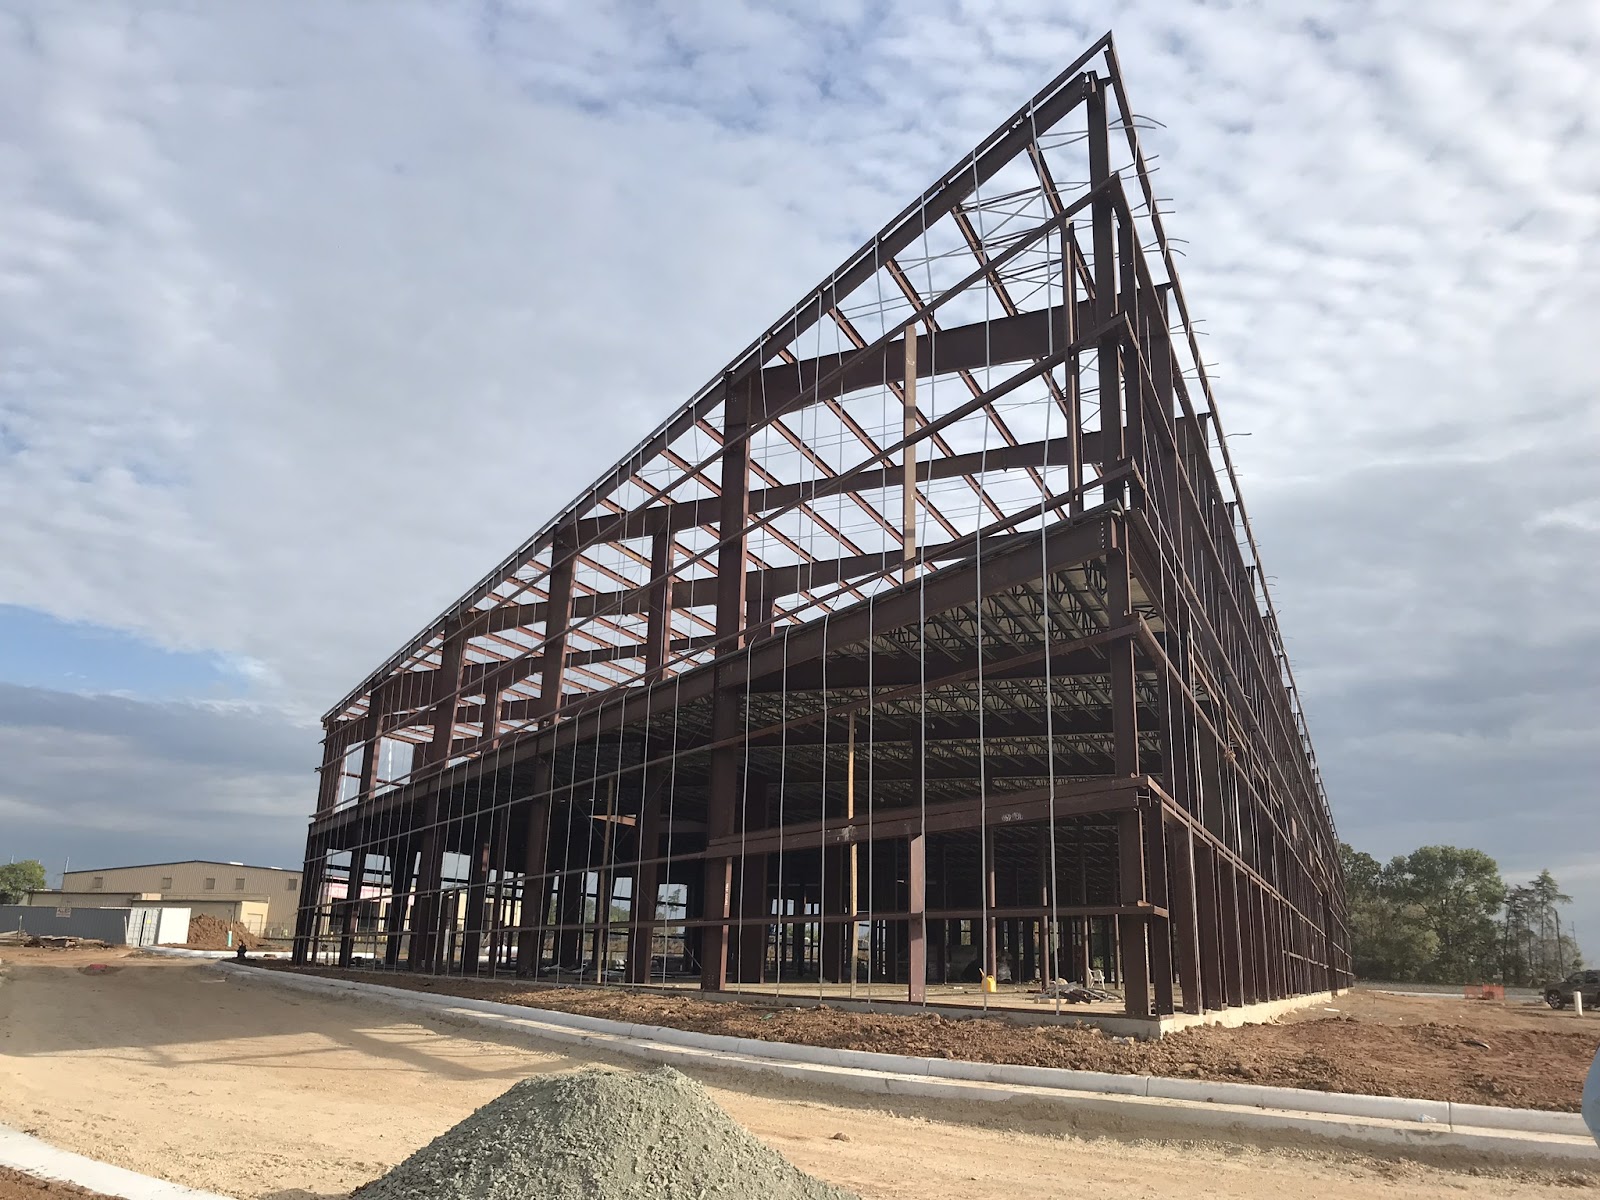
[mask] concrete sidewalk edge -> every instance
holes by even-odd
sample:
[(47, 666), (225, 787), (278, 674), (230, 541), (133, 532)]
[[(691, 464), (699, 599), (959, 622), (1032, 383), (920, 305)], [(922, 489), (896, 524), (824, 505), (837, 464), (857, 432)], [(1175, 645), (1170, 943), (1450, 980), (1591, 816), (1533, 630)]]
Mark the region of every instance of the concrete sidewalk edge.
[(230, 1200), (223, 1196), (148, 1176), (54, 1147), (30, 1135), (0, 1124), (0, 1165), (39, 1179), (71, 1184), (123, 1200)]
[(890, 1055), (712, 1035), (473, 999), (224, 963), (215, 965), (236, 980), (379, 1001), (396, 1007), (478, 1021), (542, 1040), (579, 1045), (677, 1065), (757, 1071), (869, 1093), (988, 1100), (1024, 1099), (1072, 1104), (1081, 1110), (1111, 1113), (1117, 1105), (1134, 1105), (1152, 1116), (1202, 1128), (1250, 1128), (1410, 1146), (1431, 1146), (1600, 1166), (1600, 1150), (1579, 1115), (1401, 1098), (1352, 1095), (1307, 1090)]

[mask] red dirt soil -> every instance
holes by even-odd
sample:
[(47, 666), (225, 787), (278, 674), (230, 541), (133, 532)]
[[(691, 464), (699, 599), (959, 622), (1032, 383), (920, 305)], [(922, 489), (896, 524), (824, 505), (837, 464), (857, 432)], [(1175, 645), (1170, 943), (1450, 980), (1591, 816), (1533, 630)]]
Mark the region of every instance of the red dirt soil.
[[(182, 944), (182, 948), (208, 950), (224, 950), (233, 948), (242, 942), (248, 950), (257, 949), (264, 945), (262, 939), (251, 933), (239, 922), (226, 922), (207, 914), (199, 914), (190, 918), (188, 940)], [(234, 941), (229, 945), (228, 935), (231, 931)]]
[(267, 967), (422, 991), (722, 1035), (865, 1051), (1107, 1072), (1178, 1077), (1577, 1112), (1585, 1076), (1600, 1044), (1600, 1023), (1529, 1006), (1400, 996), (1358, 991), (1339, 997), (1328, 1008), (1318, 1005), (1277, 1022), (1230, 1029), (1207, 1027), (1171, 1034), (1152, 1042), (1120, 1042), (1094, 1028), (943, 1016), (857, 1013), (827, 1008), (794, 1008), (772, 1003), (729, 1003), (644, 992), (535, 987), (511, 983), (256, 963)]
[(88, 1191), (71, 1184), (40, 1180), (0, 1166), (0, 1200), (87, 1200), (109, 1200), (101, 1194)]

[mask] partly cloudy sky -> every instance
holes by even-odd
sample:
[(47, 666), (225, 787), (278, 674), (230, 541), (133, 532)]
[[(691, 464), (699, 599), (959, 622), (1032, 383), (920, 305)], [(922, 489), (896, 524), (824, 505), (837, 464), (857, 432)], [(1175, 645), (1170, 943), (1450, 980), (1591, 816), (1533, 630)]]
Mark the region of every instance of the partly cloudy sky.
[(296, 863), (315, 790), (316, 716), (615, 459), (967, 148), (1110, 26), (1182, 248), (1184, 283), (1234, 444), (1342, 837), (1383, 857), (1431, 841), (1481, 846), (1515, 879), (1549, 866), (1572, 894), (1580, 936), (1600, 953), (1600, 402), (1600, 77), (1600, 8), (1587, 2), (1140, 3), (1098, 6), (1087, 21), (1045, 3), (466, 3), (75, 4), (0, 0), (0, 855), (97, 865), (190, 855)]

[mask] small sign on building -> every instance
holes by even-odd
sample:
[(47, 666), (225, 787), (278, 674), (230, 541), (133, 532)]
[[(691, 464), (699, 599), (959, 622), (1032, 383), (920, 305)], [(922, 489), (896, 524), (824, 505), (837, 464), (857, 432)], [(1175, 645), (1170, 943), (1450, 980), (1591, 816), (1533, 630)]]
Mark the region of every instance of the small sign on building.
[(71, 907), (57, 907), (54, 914), (59, 918), (70, 918), (73, 911)]

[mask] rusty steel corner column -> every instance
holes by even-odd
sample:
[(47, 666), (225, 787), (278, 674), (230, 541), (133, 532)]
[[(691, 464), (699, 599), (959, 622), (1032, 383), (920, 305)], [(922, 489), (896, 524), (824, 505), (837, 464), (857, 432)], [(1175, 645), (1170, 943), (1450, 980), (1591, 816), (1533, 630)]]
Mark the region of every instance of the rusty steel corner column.
[(319, 768), (318, 792), (315, 815), (319, 817), (333, 811), (338, 802), (345, 751), (336, 743), (331, 740), (332, 731), (331, 726), (325, 725), (323, 764)]
[(1152, 915), (1147, 921), (1149, 967), (1154, 991), (1156, 1016), (1172, 1015), (1175, 1011), (1170, 892), (1164, 810), (1158, 800), (1146, 815), (1144, 822), (1147, 898), (1154, 907), (1168, 910), (1169, 916), (1164, 917)]
[(296, 915), (296, 926), (292, 949), (292, 962), (303, 966), (313, 954), (312, 948), (317, 939), (317, 926), (320, 919), (320, 907), (324, 876), (326, 851), (317, 835), (313, 834), (309, 837), (300, 880), (300, 897)]
[(926, 834), (918, 833), (909, 838), (908, 901), (908, 1002), (916, 1004), (926, 1003), (927, 965), (926, 869)]
[(639, 823), (639, 851), (640, 861), (634, 880), (630, 916), (627, 969), (627, 982), (637, 984), (649, 982), (655, 924), (658, 911), (660, 867), (654, 860), (658, 858), (660, 847), (660, 788), (647, 791), (643, 798)]
[[(1150, 968), (1147, 938), (1149, 918), (1135, 914), (1122, 914), (1117, 920), (1126, 1015), (1147, 1018), (1150, 1014)], [(1155, 818), (1140, 809), (1131, 809), (1118, 815), (1118, 854), (1119, 904), (1125, 906), (1147, 901), (1146, 888), (1144, 821)]]
[(1205, 989), (1201, 981), (1200, 922), (1197, 914), (1195, 849), (1192, 829), (1184, 821), (1170, 820), (1165, 822), (1167, 832), (1169, 909), (1178, 952), (1178, 976), (1181, 995), (1181, 1012), (1200, 1015), (1205, 1009)]
[[(1100, 420), (1099, 462), (1104, 472), (1119, 464), (1125, 455), (1125, 441), (1121, 360), (1121, 333), (1114, 328), (1103, 335), (1096, 349), (1099, 387)], [(1115, 226), (1115, 209), (1110, 196), (1102, 190), (1091, 204), (1095, 315), (1100, 322), (1109, 322), (1117, 311), (1117, 236)], [(1095, 80), (1088, 95), (1086, 107), (1090, 186), (1098, 188), (1111, 178), (1108, 119), (1105, 81)], [(1123, 485), (1114, 482), (1103, 487), (1103, 500), (1109, 503), (1123, 499)]]

